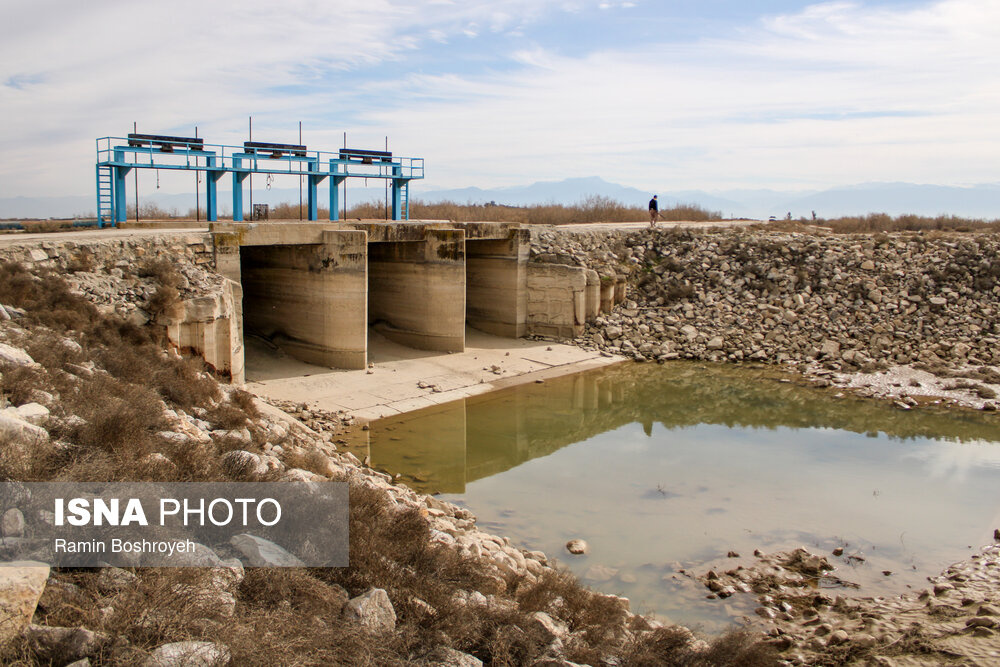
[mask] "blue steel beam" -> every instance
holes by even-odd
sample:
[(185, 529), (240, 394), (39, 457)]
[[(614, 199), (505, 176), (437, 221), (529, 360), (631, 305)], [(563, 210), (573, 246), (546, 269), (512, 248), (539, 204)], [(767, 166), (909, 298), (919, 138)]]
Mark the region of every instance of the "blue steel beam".
[[(110, 171), (110, 221), (112, 225), (126, 221), (126, 192), (125, 175), (135, 168), (207, 171), (206, 188), (207, 217), (209, 221), (217, 220), (218, 199), (217, 182), (227, 173), (233, 173), (233, 221), (243, 221), (242, 183), (251, 173), (302, 175), (301, 171), (292, 169), (296, 164), (307, 162), (309, 189), (309, 220), (318, 219), (318, 183), (330, 176), (330, 221), (338, 221), (340, 204), (339, 187), (347, 177), (392, 179), (393, 185), (393, 220), (409, 218), (409, 180), (424, 178), (423, 158), (395, 157), (389, 162), (378, 161), (367, 165), (357, 160), (344, 159), (337, 153), (314, 151), (304, 156), (292, 154), (278, 157), (264, 157), (255, 153), (246, 153), (244, 147), (206, 144), (201, 150), (176, 146), (167, 152), (151, 146), (129, 146), (125, 138), (106, 137), (97, 139), (97, 191), (98, 215), (101, 216), (102, 189), (101, 168)], [(112, 145), (112, 141), (121, 141), (122, 145)], [(181, 159), (182, 163), (166, 162)]]

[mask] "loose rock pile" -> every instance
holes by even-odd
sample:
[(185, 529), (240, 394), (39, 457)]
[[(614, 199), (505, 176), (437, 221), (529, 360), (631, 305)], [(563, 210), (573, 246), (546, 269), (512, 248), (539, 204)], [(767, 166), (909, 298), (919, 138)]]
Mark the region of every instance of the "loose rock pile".
[(990, 545), (967, 560), (948, 568), (941, 576), (929, 578), (930, 588), (895, 598), (851, 598), (837, 593), (850, 585), (834, 576), (835, 569), (825, 557), (802, 550), (767, 555), (758, 553), (756, 564), (723, 572), (709, 571), (698, 578), (714, 596), (725, 597), (744, 594), (758, 597), (757, 615), (772, 644), (791, 665), (849, 664), (894, 665), (939, 665), (960, 657), (966, 660), (960, 664), (995, 664), (1000, 658), (1000, 611), (994, 601), (1000, 581), (1000, 545)]
[(996, 319), (1000, 289), (1000, 237), (989, 234), (952, 235), (912, 233), (859, 237), (738, 230), (685, 231), (647, 230), (624, 232), (537, 232), (532, 240), (533, 261), (570, 262), (596, 270), (602, 275), (627, 274), (631, 299), (614, 314), (597, 318), (577, 342), (640, 360), (694, 359), (797, 364), (818, 361), (833, 370), (870, 369), (877, 365), (913, 363), (986, 365), (1000, 362), (1000, 331)]

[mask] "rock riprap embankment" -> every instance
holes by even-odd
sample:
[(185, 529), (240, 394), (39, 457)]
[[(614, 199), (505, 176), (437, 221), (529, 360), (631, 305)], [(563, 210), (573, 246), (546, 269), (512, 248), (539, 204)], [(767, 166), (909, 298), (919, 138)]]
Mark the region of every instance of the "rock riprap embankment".
[(985, 364), (1000, 362), (1000, 332), (996, 320), (1000, 290), (1000, 237), (993, 234), (902, 233), (859, 236), (828, 236), (755, 230), (676, 231), (657, 230), (575, 233), (546, 230), (532, 235), (532, 261), (574, 264), (594, 269), (603, 276), (627, 275), (630, 295), (625, 307), (593, 321), (578, 342), (642, 360), (686, 358), (720, 361), (750, 360), (771, 363), (802, 363), (818, 360), (837, 370), (861, 369), (876, 363)]
[[(782, 652), (782, 657), (794, 665), (838, 664), (861, 664), (886, 666), (955, 664), (992, 665), (1000, 662), (1000, 614), (994, 594), (1000, 584), (1000, 545), (990, 545), (968, 559), (950, 567), (939, 576), (929, 578), (929, 588), (899, 597), (850, 598), (842, 593), (852, 585), (836, 576), (840, 569), (826, 557), (800, 549), (772, 554), (757, 553), (753, 564), (722, 571), (711, 570), (697, 577), (712, 597), (756, 596), (756, 623), (764, 628), (771, 645)], [(835, 564), (841, 562), (842, 550), (833, 552)]]

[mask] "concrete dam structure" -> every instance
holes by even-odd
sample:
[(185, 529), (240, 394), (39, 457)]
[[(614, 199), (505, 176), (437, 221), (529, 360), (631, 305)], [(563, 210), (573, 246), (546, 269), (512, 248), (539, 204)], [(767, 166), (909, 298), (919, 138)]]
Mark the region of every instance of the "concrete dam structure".
[(235, 383), (244, 382), (243, 338), (250, 333), (275, 343), (292, 357), (311, 364), (338, 369), (364, 369), (368, 363), (368, 336), (370, 328), (401, 345), (444, 353), (464, 351), (466, 326), (495, 335), (514, 338), (535, 334), (569, 339), (581, 333), (585, 322), (624, 298), (623, 281), (600, 280), (596, 272), (580, 267), (529, 261), (529, 230), (512, 223), (484, 223), (359, 221), (335, 223), (215, 223), (210, 228), (216, 270), (232, 282), (234, 338), (229, 361), (217, 359), (214, 365), (228, 368)]

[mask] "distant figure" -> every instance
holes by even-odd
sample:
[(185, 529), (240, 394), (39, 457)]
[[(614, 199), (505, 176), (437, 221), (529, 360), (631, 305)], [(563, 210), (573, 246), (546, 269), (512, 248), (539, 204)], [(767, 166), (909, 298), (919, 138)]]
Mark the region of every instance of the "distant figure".
[(654, 227), (658, 216), (658, 208), (657, 195), (654, 195), (649, 202), (650, 224), (650, 228)]

